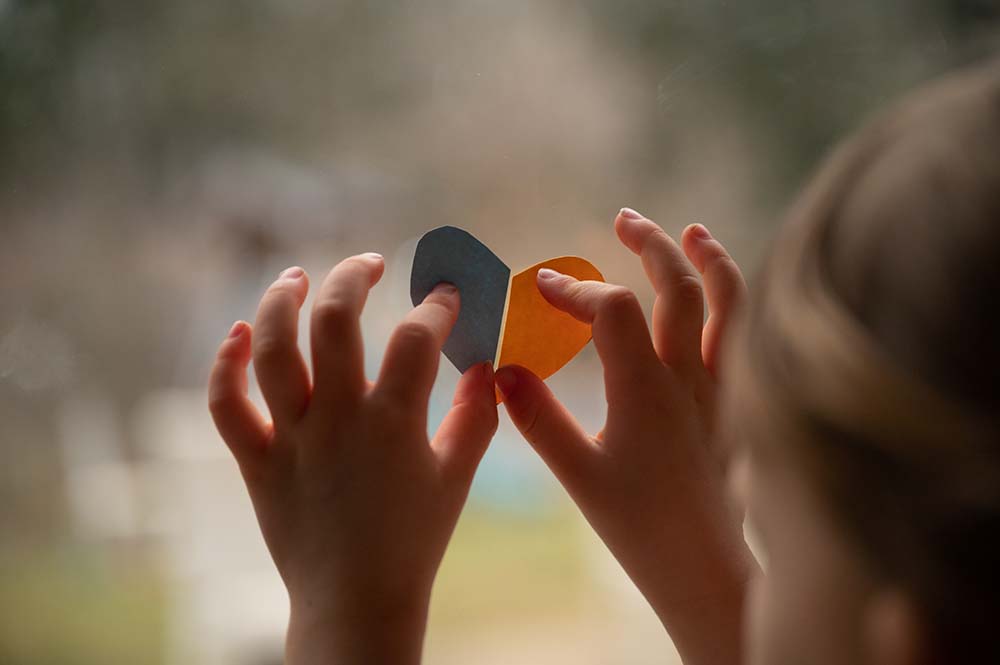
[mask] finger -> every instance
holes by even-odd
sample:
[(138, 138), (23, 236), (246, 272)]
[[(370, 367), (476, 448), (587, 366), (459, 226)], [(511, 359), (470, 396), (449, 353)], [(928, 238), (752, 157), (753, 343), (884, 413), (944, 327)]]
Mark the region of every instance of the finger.
[(541, 380), (526, 368), (511, 365), (500, 368), (496, 373), (496, 383), (503, 396), (503, 402), (512, 421), (561, 483), (573, 496), (585, 480), (595, 455), (600, 451), (596, 444)]
[(305, 411), (311, 389), (308, 369), (298, 348), (298, 314), (308, 291), (308, 278), (302, 268), (293, 267), (284, 271), (265, 293), (258, 308), (252, 343), (254, 367), (262, 393), (277, 428), (297, 421)]
[(251, 355), (251, 330), (249, 324), (239, 321), (233, 327), (228, 337), (221, 345), (211, 372), (208, 391), (209, 409), (218, 432), (237, 458), (265, 449), (270, 435), (270, 428), (247, 396), (247, 368)]
[(638, 301), (633, 292), (624, 287), (595, 281), (579, 281), (572, 277), (547, 269), (538, 271), (537, 283), (541, 293), (552, 305), (585, 323), (591, 323), (594, 343), (604, 368), (608, 406), (635, 402), (636, 390), (642, 390), (653, 369), (663, 369), (653, 348), (645, 318)]
[(703, 297), (700, 279), (676, 242), (657, 225), (626, 207), (619, 213), (615, 223), (616, 231), (622, 243), (641, 258), (643, 266), (657, 295), (653, 311), (653, 340), (658, 355), (663, 362), (682, 371), (697, 371), (702, 367), (701, 340), (704, 317)]
[(463, 375), (456, 388), (452, 407), (442, 422), (431, 443), (444, 473), (469, 484), (499, 424), (494, 389), (494, 375), (491, 363), (487, 362), (470, 367)]
[(313, 402), (325, 406), (333, 404), (345, 407), (357, 402), (366, 390), (362, 336), (360, 318), (370, 290), (380, 279), (384, 271), (384, 259), (379, 254), (369, 253), (350, 257), (337, 264), (328, 274), (316, 295), (311, 315), (310, 330), (314, 381)]
[(704, 226), (698, 224), (687, 227), (681, 239), (685, 252), (703, 278), (709, 309), (709, 317), (703, 333), (702, 354), (705, 366), (713, 376), (717, 378), (720, 365), (720, 354), (728, 334), (747, 301), (747, 287), (740, 269), (722, 245), (712, 237)]
[(448, 337), (459, 313), (460, 301), (458, 289), (451, 284), (443, 283), (436, 286), (420, 305), (411, 310), (395, 330), (389, 342), (374, 392), (380, 397), (403, 408), (425, 421), (430, 394), (438, 370), (441, 348)]

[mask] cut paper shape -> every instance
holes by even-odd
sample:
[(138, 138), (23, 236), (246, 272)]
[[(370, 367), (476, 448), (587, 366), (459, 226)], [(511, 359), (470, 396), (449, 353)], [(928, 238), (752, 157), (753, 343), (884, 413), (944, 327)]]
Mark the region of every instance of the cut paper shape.
[(466, 231), (446, 225), (430, 231), (418, 242), (411, 272), (411, 300), (416, 307), (440, 281), (450, 282), (458, 288), (461, 296), (461, 308), (457, 322), (443, 348), (444, 353), (461, 373), (479, 362), (492, 361), (496, 367), (511, 364), (521, 365), (543, 379), (548, 378), (571, 360), (591, 340), (591, 327), (548, 303), (537, 288), (537, 272), (543, 268), (549, 268), (582, 280), (604, 281), (602, 274), (589, 261), (575, 256), (558, 257), (541, 262), (511, 276), (511, 270), (483, 244)]
[(518, 273), (512, 278), (509, 293), (506, 318), (501, 337), (502, 341), (496, 365), (516, 364), (530, 369), (541, 378), (547, 378), (556, 372), (578, 353), (591, 340), (591, 326), (552, 306), (542, 295), (537, 286), (537, 272), (545, 267), (581, 280), (603, 281), (603, 275), (591, 264), (582, 258), (569, 256), (547, 260)]
[(459, 288), (461, 307), (457, 321), (443, 348), (443, 352), (462, 374), (472, 365), (494, 359), (499, 342), (511, 270), (488, 248), (466, 231), (445, 225), (424, 234), (417, 245), (411, 273), (410, 295), (414, 306), (422, 302), (429, 292), (440, 282), (448, 282)]

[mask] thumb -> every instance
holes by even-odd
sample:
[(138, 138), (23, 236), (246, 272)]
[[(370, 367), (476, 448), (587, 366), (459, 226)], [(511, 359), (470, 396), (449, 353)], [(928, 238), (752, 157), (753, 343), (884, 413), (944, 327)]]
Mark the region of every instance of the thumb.
[(463, 482), (470, 483), (475, 472), (498, 425), (498, 417), (495, 399), (492, 363), (482, 363), (468, 369), (459, 380), (452, 407), (442, 422), (431, 444), (432, 449), (438, 457), (443, 469)]
[(503, 402), (512, 421), (554, 474), (571, 494), (585, 476), (589, 465), (598, 450), (597, 445), (542, 381), (530, 371), (520, 366), (510, 365), (497, 370), (495, 378), (497, 386), (503, 396)]

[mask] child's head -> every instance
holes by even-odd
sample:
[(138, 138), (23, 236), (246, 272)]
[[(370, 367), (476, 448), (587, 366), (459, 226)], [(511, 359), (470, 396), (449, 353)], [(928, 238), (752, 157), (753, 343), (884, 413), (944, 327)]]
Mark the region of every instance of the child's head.
[(918, 93), (874, 122), (836, 152), (796, 204), (758, 283), (748, 319), (733, 352), (731, 404), (749, 451), (748, 506), (770, 568), (751, 596), (750, 661), (756, 665), (841, 663), (1000, 662), (993, 626), (1000, 614), (1000, 376), (1000, 67), (994, 65), (948, 78)]

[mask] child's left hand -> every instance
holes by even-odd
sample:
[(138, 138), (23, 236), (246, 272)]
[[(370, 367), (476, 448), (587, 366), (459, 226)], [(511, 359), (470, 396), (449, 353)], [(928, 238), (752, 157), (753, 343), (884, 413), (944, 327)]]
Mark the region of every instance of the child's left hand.
[[(723, 247), (701, 226), (688, 227), (681, 247), (651, 220), (625, 208), (616, 219), (617, 236), (633, 252), (639, 255), (657, 294), (651, 332), (635, 294), (625, 287), (539, 271), (537, 283), (542, 294), (553, 306), (592, 326), (594, 345), (603, 365), (607, 410), (606, 426), (595, 436), (589, 436), (541, 380), (523, 367), (501, 367), (495, 376), (511, 419), (552, 470), (662, 620), (685, 663), (740, 663), (743, 605), (748, 581), (758, 570), (742, 536), (742, 512), (726, 491), (726, 446), (720, 446), (716, 415), (721, 393), (719, 359), (724, 335), (746, 300), (742, 274)], [(711, 315), (705, 325), (703, 295), (707, 295)]]
[[(432, 582), (463, 505), (475, 471), (497, 425), (492, 367), (487, 363), (470, 368), (459, 381), (453, 406), (432, 441), (427, 438), (427, 409), (442, 347), (458, 315), (459, 297), (456, 288), (440, 284), (396, 329), (387, 348), (379, 379), (373, 384), (365, 379), (359, 317), (368, 293), (385, 268), (380, 255), (368, 254), (348, 258), (332, 270), (317, 293), (311, 316), (312, 378), (297, 346), (298, 313), (308, 290), (308, 278), (300, 268), (286, 270), (262, 297), (254, 328), (239, 321), (221, 347), (210, 380), (209, 401), (215, 423), (240, 466), (267, 545), (290, 595), (291, 612), (286, 655), (288, 663), (369, 662), (418, 663)], [(246, 368), (251, 358), (274, 424), (266, 422), (248, 399)]]

